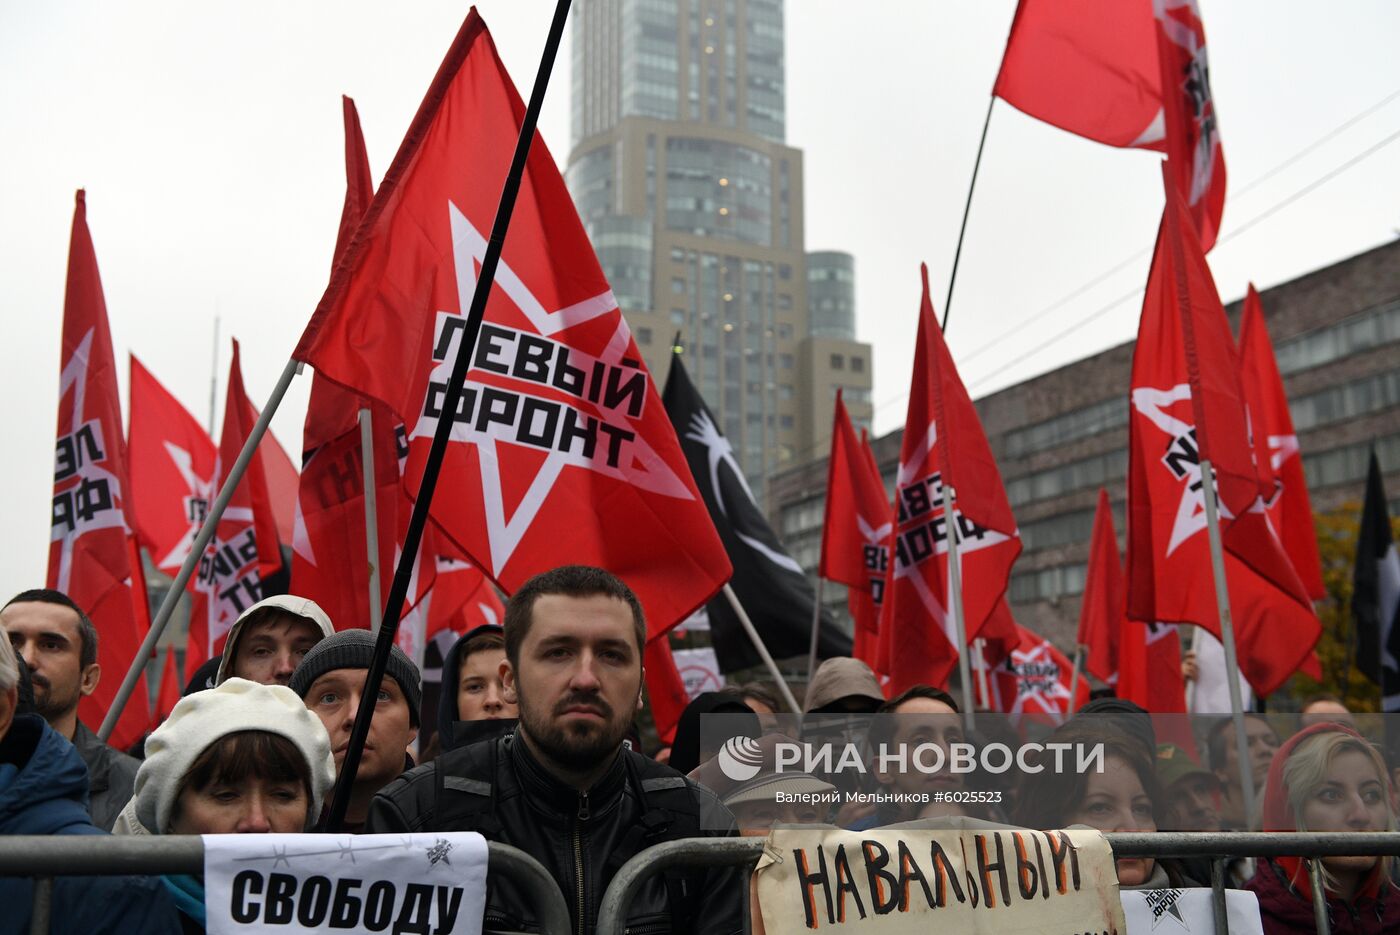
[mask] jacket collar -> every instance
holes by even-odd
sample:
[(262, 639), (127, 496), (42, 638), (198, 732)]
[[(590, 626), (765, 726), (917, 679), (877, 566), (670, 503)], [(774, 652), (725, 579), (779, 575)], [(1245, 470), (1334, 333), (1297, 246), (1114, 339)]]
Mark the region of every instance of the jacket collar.
[[(512, 765), (528, 798), (548, 811), (569, 817), (576, 814), (574, 803), (582, 797), (577, 789), (563, 782), (547, 770), (529, 750), (519, 731), (502, 740), (508, 745)], [(607, 809), (619, 799), (626, 782), (627, 769), (624, 750), (619, 746), (607, 771), (587, 792), (590, 815)]]

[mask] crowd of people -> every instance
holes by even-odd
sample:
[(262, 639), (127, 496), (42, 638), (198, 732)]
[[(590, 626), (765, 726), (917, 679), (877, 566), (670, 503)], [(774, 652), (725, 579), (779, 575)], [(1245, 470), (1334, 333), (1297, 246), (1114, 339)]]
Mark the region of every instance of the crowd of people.
[[(578, 931), (593, 931), (606, 885), (629, 858), (655, 844), (680, 838), (767, 834), (775, 824), (819, 824), (857, 830), (961, 818), (1048, 829), (1079, 825), (1106, 831), (1395, 831), (1399, 777), (1337, 698), (1311, 698), (1285, 740), (1277, 731), (1285, 716), (1249, 715), (1245, 724), (1254, 809), (1248, 812), (1232, 722), (1224, 717), (1201, 736), (1159, 730), (1147, 713), (1117, 698), (1098, 699), (1041, 739), (1102, 747), (1102, 769), (1003, 773), (881, 768), (857, 774), (776, 768), (779, 745), (788, 740), (854, 741), (866, 748), (975, 748), (1003, 740), (1008, 723), (979, 719), (980, 730), (967, 731), (954, 697), (923, 684), (887, 699), (875, 674), (859, 659), (828, 659), (813, 673), (801, 719), (785, 718), (774, 692), (757, 683), (701, 695), (684, 711), (671, 746), (643, 754), (635, 723), (644, 703), (642, 657), (646, 634), (642, 608), (626, 583), (599, 569), (570, 565), (539, 575), (510, 597), (503, 626), (480, 626), (459, 638), (445, 657), (436, 733), (422, 738), (423, 685), (417, 665), (397, 648), (390, 654), (340, 830), (355, 833), (475, 831), (534, 856), (559, 883)], [(104, 745), (78, 717), (78, 704), (101, 680), (96, 631), (81, 608), (56, 590), (17, 594), (0, 612), (0, 834), (144, 835), (323, 831), (375, 649), (374, 635), (359, 629), (339, 631), (315, 602), (288, 595), (269, 597), (243, 612), (230, 631), (224, 653), (192, 676), (184, 698), (131, 755)], [(197, 875), (65, 877), (55, 883), (53, 931), (164, 933), (205, 931), (204, 883)], [(736, 868), (690, 867), (655, 874), (629, 906), (631, 931), (742, 932), (746, 917), (743, 873)], [(1321, 862), (1326, 902), (1335, 932), (1400, 932), (1400, 891), (1391, 858), (1332, 857)], [(1304, 861), (1279, 857), (1229, 863), (1228, 880), (1257, 894), (1267, 935), (1314, 931), (1312, 889)], [(1209, 885), (1209, 862), (1136, 858), (1117, 861), (1118, 884), (1124, 889)], [(487, 891), (486, 929), (537, 930), (536, 906), (507, 879), (492, 876)], [(752, 738), (763, 766), (753, 778), (735, 782), (722, 766), (720, 743), (735, 732)], [(0, 931), (27, 931), (32, 880), (0, 877), (0, 898), (14, 909)], [(722, 714), (726, 731), (703, 730)], [(846, 796), (853, 791), (901, 794)]]

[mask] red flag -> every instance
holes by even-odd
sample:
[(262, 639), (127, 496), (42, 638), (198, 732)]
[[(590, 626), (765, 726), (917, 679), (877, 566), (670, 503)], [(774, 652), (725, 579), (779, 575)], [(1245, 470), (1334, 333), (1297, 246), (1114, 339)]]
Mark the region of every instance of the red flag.
[(132, 355), (130, 359), (130, 406), (129, 451), (134, 523), (140, 543), (148, 549), (158, 569), (174, 576), (186, 558), (215, 494), (212, 489), (217, 451), (207, 432), (167, 389)]
[(1187, 201), (1205, 251), (1209, 251), (1218, 237), (1225, 195), (1225, 167), (1209, 80), (1205, 35), (1195, 0), (1020, 0), (993, 93), (1034, 118), (1107, 145), (1166, 151), (1176, 183)]
[(660, 742), (668, 745), (673, 742), (680, 717), (690, 700), (672, 654), (669, 636), (664, 634), (647, 642), (644, 654), (644, 664), (646, 680), (646, 692)]
[(1089, 139), (1117, 147), (1164, 149), (1157, 36), (1150, 0), (1020, 0), (993, 93), (1030, 116)]
[(1217, 489), (1230, 600), (1235, 619), (1241, 670), (1260, 694), (1272, 693), (1305, 659), (1321, 630), (1302, 585), (1268, 524), (1248, 436), (1239, 361), (1224, 312), (1183, 201), (1163, 165), (1167, 201), (1146, 292), (1132, 371), (1129, 484), (1128, 616), (1135, 620), (1197, 623), (1219, 636), (1219, 626), (1205, 521), (1201, 461), (1211, 460)]
[[(387, 598), (394, 572), (402, 491), (398, 434), (402, 424), (385, 405), (357, 396), (318, 373), (313, 378), (303, 435), (303, 467), (297, 501), (297, 517), (293, 539), (292, 590), (321, 604), (339, 629), (369, 626), (369, 584), (371, 563), (378, 565), (381, 581), (376, 601), (381, 608)], [(338, 264), (373, 195), (370, 169), (353, 100), (343, 97), (347, 187), (334, 260)], [(364, 457), (358, 415), (362, 407), (370, 410), (376, 497), (377, 556), (368, 557), (364, 488)], [(399, 630), (412, 657), (418, 660), (428, 637), (416, 616), (410, 626)], [(423, 588), (431, 587), (431, 573)]]
[[(192, 606), (186, 664), (191, 670), (221, 652), (227, 632), (243, 610), (260, 599), (262, 577), (280, 568), (276, 531), (268, 509), (260, 459), (254, 456), (233, 493), (189, 588), (196, 593)], [(249, 404), (242, 384), (239, 344), (234, 340), (223, 426), (216, 468), (217, 488), (222, 488), (252, 428)]]
[(1118, 697), (1132, 701), (1149, 712), (1178, 714), (1185, 712), (1185, 685), (1181, 673), (1181, 651), (1178, 630), (1173, 625), (1124, 620), (1119, 643), (1119, 675), (1116, 691)]
[(893, 526), (892, 508), (867, 441), (858, 440), (839, 390), (836, 398), (828, 478), (824, 529), (819, 566), (819, 576), (848, 585), (848, 604), (855, 622), (855, 656), (874, 663), (875, 644), (888, 555), (888, 542)]
[[(730, 567), (640, 354), (599, 266), (553, 158), (539, 138), (533, 142), (514, 214), (442, 471), (452, 495), (434, 498), (432, 510), (440, 528), (509, 592), (543, 569), (574, 562), (603, 566), (624, 579), (638, 594), (655, 637), (709, 599), (730, 575)], [(479, 16), (472, 11), (455, 40), (397, 156), (294, 354), (334, 381), (387, 403), (409, 427), (408, 487), (416, 495), (469, 305), (524, 109)]]
[(176, 669), (175, 647), (171, 646), (166, 649), (164, 662), (162, 668), (162, 675), (157, 702), (157, 721), (164, 721), (169, 715), (182, 696), (182, 690)]
[[(132, 573), (127, 468), (114, 358), (106, 308), (95, 251), (86, 220), (85, 193), (79, 189), (73, 219), (63, 321), (51, 534), (46, 586), (65, 593), (86, 612), (100, 634), (98, 659), (103, 675), (93, 693), (79, 701), (79, 718), (93, 729), (101, 723), (139, 649), (145, 630), (135, 611), (141, 579)], [(144, 681), (134, 690), (110, 739), (123, 749), (136, 741), (150, 724)]]
[[(1031, 715), (1054, 724), (1063, 723), (1071, 697), (1072, 664), (1050, 641), (1016, 624), (1017, 643), (999, 664), (987, 660), (987, 698), (980, 697), (982, 683), (978, 679), (979, 701), (986, 709), (1013, 715)], [(1089, 693), (1086, 681), (1080, 678), (1075, 695), (1075, 711), (1087, 702)]]
[(1324, 599), (1327, 593), (1322, 577), (1317, 540), (1297, 436), (1294, 430), (1283, 384), (1266, 327), (1259, 295), (1251, 283), (1244, 302), (1240, 338), (1243, 386), (1248, 402), (1256, 467), (1268, 490), (1265, 500), (1269, 519), (1309, 596), (1314, 600)]
[(1022, 547), (997, 468), (977, 414), (955, 368), (935, 318), (929, 291), (926, 267), (922, 267), (923, 289), (913, 374), (895, 494), (897, 514), (880, 634), (880, 661), (887, 664), (892, 695), (915, 683), (941, 684), (956, 661), (955, 628), (948, 614), (948, 567), (943, 492), (946, 482), (955, 494), (966, 640), (976, 639), (1002, 602), (1011, 567)]
[[(266, 502), (276, 535), (273, 544), (291, 544), (294, 539), (295, 516), (300, 479), (294, 463), (269, 428), (264, 434), (257, 450), (257, 459), (261, 464), (267, 498)], [(248, 407), (248, 421), (249, 431), (260, 416), (260, 411), (250, 403)]]
[(1123, 574), (1108, 492), (1100, 488), (1090, 546), (1090, 553), (1085, 587), (1081, 604), (1077, 642), (1087, 649), (1084, 669), (1105, 683), (1114, 684), (1118, 677), (1119, 635), (1125, 621), (1125, 598), (1122, 578)]
[(1196, 0), (1153, 0), (1161, 76), (1162, 100), (1165, 119), (1167, 163), (1170, 173), (1187, 204), (1203, 250), (1208, 252), (1215, 244), (1220, 229), (1225, 198), (1226, 173), (1218, 125), (1210, 84), (1205, 33)]

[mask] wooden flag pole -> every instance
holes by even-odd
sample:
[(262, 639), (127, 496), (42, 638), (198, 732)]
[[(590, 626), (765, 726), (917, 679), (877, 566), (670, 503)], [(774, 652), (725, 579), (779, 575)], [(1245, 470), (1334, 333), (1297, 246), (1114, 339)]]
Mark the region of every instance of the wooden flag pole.
[(803, 713), (790, 689), (748, 615), (742, 606), (730, 584), (726, 582), (723, 587), (723, 592), (768, 671), (775, 681), (777, 688), (792, 711), (796, 714)]
[(1237, 675), (1239, 670), (1233, 625), (1223, 558), (1223, 547), (1218, 522), (1218, 508), (1213, 471), (1209, 459), (1202, 459), (1200, 464), (1203, 494), (1215, 591), (1226, 663), (1226, 673), (1231, 705), (1231, 716), (1234, 723), (1237, 755), (1243, 798), (1245, 821), (1251, 821), (1254, 815), (1254, 795), (1253, 770), (1248, 755), (1248, 741), (1243, 714), (1242, 696)]
[(180, 569), (166, 594), (156, 615), (97, 733), (98, 739), (104, 742), (109, 738), (144, 669), (173, 613), (176, 605), (215, 532), (223, 514), (257, 449), (292, 380), (302, 367), (299, 361), (289, 360), (280, 377), (267, 404), (253, 427), (207, 515)]
[[(455, 420), (449, 416), (438, 421), (386, 604), (345, 757), (337, 779), (327, 821), (327, 830), (337, 832), (342, 828), (377, 699), (396, 634), (433, 497)], [(518, 194), (571, 2), (558, 0), (496, 213), (444, 397), (442, 412), (456, 413)]]
[(810, 700), (812, 679), (817, 666), (819, 628), (820, 622), (824, 580), (819, 573), (816, 579), (814, 598), (814, 605), (807, 672), (807, 685), (804, 697), (804, 708)]
[(942, 492), (949, 568), (948, 611), (954, 622), (955, 644), (958, 660), (965, 727), (970, 732), (975, 728), (975, 708), (971, 680), (961, 587), (956, 519), (953, 509), (953, 490), (944, 482)]
[(994, 93), (990, 98), (975, 160), (954, 256), (945, 303), (941, 329), (945, 334), (949, 318), (954, 287), (976, 182), (980, 168), (980, 164), (996, 97)]
[(373, 422), (372, 411), (367, 407), (362, 407), (358, 412), (362, 457), (368, 574), (369, 623), (371, 632), (377, 632), (381, 622), (379, 549), (377, 523), (377, 492), (373, 445)]
[(1067, 713), (1071, 715), (1075, 712), (1078, 685), (1085, 647), (1077, 642), (1072, 663), (1072, 671), (1070, 689), (1070, 697), (1067, 709)]

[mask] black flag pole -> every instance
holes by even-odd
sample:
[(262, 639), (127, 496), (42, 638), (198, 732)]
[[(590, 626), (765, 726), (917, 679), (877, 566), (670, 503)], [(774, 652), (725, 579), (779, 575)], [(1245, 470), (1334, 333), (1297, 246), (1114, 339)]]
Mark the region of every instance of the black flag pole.
[(994, 93), (990, 98), (971, 177), (954, 256), (944, 308), (941, 330), (946, 333), (954, 287), (967, 224), (981, 160), (996, 97)]
[[(375, 648), (344, 759), (334, 791), (327, 824), (329, 832), (341, 830), (380, 688), (395, 638), (438, 477), (455, 420), (449, 417), (441, 419), (436, 428), (378, 632)], [(505, 181), (443, 403), (445, 413), (456, 413), (513, 211), (545, 95), (572, 0), (558, 0), (508, 174)]]

